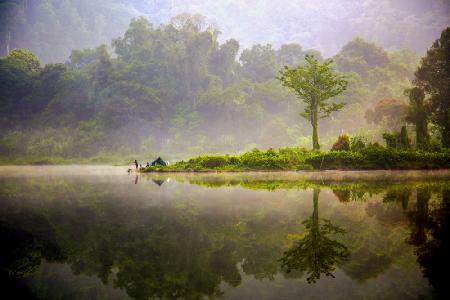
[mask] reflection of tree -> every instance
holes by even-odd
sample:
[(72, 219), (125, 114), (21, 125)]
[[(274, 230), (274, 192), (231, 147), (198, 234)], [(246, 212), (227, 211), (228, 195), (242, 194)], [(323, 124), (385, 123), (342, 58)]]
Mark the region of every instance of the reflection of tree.
[(424, 276), (428, 278), (431, 284), (436, 290), (438, 298), (448, 299), (449, 295), (448, 282), (448, 273), (450, 269), (450, 256), (449, 258), (450, 249), (450, 188), (446, 187), (442, 189), (442, 196), (440, 204), (437, 208), (430, 210), (428, 203), (431, 196), (429, 190), (422, 188), (417, 188), (417, 204), (416, 211), (409, 215), (412, 227), (410, 239), (410, 243), (416, 246), (417, 260), (422, 267)]
[(308, 275), (307, 279), (308, 283), (314, 283), (322, 274), (333, 277), (332, 271), (335, 269), (334, 265), (348, 257), (349, 252), (346, 246), (339, 242), (328, 237), (328, 235), (339, 234), (345, 233), (345, 231), (339, 227), (332, 224), (327, 220), (319, 220), (318, 202), (320, 189), (314, 189), (313, 196), (314, 210), (311, 217), (303, 222), (307, 231), (306, 235), (302, 239), (298, 240), (292, 248), (285, 252), (281, 260), (282, 266), (286, 268), (288, 273), (292, 270), (305, 271)]
[(347, 189), (338, 189), (334, 188), (333, 190), (332, 188), (333, 193), (338, 199), (341, 202), (359, 201), (363, 200), (366, 193), (365, 189), (355, 188), (353, 190)]
[[(16, 299), (30, 299), (34, 298), (30, 289), (23, 285), (23, 279), (33, 276), (40, 266), (43, 259), (51, 261), (61, 261), (64, 257), (59, 246), (56, 242), (55, 233), (52, 227), (44, 217), (26, 212), (22, 213), (17, 210), (12, 214), (0, 213), (0, 289), (3, 295), (14, 295)], [(6, 205), (3, 201), (1, 205)]]
[(349, 202), (351, 199), (351, 191), (349, 190), (339, 190), (335, 189), (334, 191), (333, 189), (333, 194), (337, 197), (340, 202)]
[(0, 234), (2, 242), (1, 260), (0, 265), (2, 276), (17, 278), (26, 278), (33, 274), (39, 267), (41, 263), (42, 255), (39, 245), (31, 234), (23, 230), (7, 228), (2, 226), (0, 229)]
[(431, 195), (431, 191), (427, 188), (417, 188), (417, 193), (416, 209), (408, 212), (408, 216), (411, 221), (411, 227), (412, 225), (411, 233), (409, 241), (411, 244), (419, 246), (426, 242), (426, 228), (429, 224), (429, 218), (428, 214), (429, 212), (428, 205)]
[[(40, 259), (51, 259), (58, 253), (57, 247), (67, 256), (64, 260), (75, 274), (94, 276), (115, 286), (134, 298), (190, 298), (219, 297), (223, 294), (220, 288), (223, 282), (235, 287), (242, 282), (241, 273), (237, 267), (239, 262), (244, 273), (258, 279), (273, 278), (280, 270), (280, 263), (276, 259), (282, 255), (284, 247), (280, 239), (298, 228), (299, 224), (295, 210), (278, 211), (271, 205), (257, 205), (245, 210), (222, 210), (229, 205), (227, 193), (222, 206), (201, 206), (206, 202), (194, 203), (189, 193), (173, 201), (151, 202), (140, 193), (129, 193), (117, 187), (86, 183), (79, 189), (80, 183), (63, 180), (59, 182), (11, 186), (12, 192), (4, 192), (6, 185), (0, 188), (0, 197), (3, 201), (0, 211), (0, 226), (3, 220), (8, 220), (8, 228), (26, 232), (24, 236), (15, 234), (27, 247), (18, 246), (10, 247), (17, 249), (17, 266), (27, 266), (26, 268), (8, 267), (18, 277), (31, 275), (39, 264), (33, 263), (36, 252)], [(311, 283), (315, 281), (323, 274), (331, 276), (336, 265), (354, 280), (363, 281), (381, 274), (394, 262), (400, 250), (398, 236), (386, 236), (386, 231), (356, 219), (344, 217), (338, 220), (353, 232), (345, 236), (345, 245), (352, 249), (352, 257), (344, 264), (338, 263), (348, 252), (345, 246), (333, 240), (333, 235), (343, 233), (341, 229), (324, 220), (320, 220), (318, 210), (319, 190), (314, 190), (314, 212), (304, 223), (307, 235), (285, 254), (285, 268), (291, 267), (292, 272), (285, 277), (297, 278), (306, 274)], [(396, 207), (395, 214), (401, 213), (400, 201), (392, 204), (379, 203), (386, 211), (373, 210), (375, 216), (392, 211)], [(359, 186), (339, 188), (337, 184), (332, 190), (344, 191), (354, 201), (354, 193), (360, 191)], [(36, 282), (48, 284), (53, 276), (40, 277), (42, 268), (36, 273)], [(78, 288), (83, 295), (91, 293), (87, 284)], [(1, 210), (18, 216), (12, 221), (12, 216), (2, 217)], [(430, 224), (424, 224), (426, 235), (430, 235)], [(398, 220), (390, 214), (391, 224)], [(31, 263), (20, 263), (20, 258)], [(67, 278), (61, 278), (61, 282), (68, 282)], [(53, 267), (48, 267), (49, 273), (53, 272)], [(33, 214), (22, 212), (29, 209)], [(10, 199), (6, 194), (14, 194)]]
[(60, 249), (55, 240), (55, 233), (53, 229), (45, 218), (28, 213), (14, 215), (7, 220), (3, 220), (4, 216), (0, 217), (0, 243), (2, 246), (0, 252), (0, 274), (2, 277), (25, 278), (31, 276), (39, 267), (43, 258), (53, 261), (61, 260), (63, 256)]
[(396, 189), (388, 190), (386, 193), (383, 197), (383, 202), (396, 202), (401, 203), (403, 209), (407, 209), (408, 207), (408, 202), (412, 191), (410, 187), (401, 187)]
[(152, 179), (152, 180), (156, 185), (161, 186), (165, 181), (165, 179)]

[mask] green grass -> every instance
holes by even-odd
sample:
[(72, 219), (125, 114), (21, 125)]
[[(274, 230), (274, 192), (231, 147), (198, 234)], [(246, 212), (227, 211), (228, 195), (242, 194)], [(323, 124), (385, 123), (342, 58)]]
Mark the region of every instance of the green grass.
[(435, 152), (418, 151), (393, 149), (376, 146), (372, 146), (358, 151), (310, 151), (303, 148), (281, 148), (277, 151), (273, 149), (262, 151), (257, 149), (238, 155), (203, 155), (192, 158), (186, 161), (180, 161), (165, 167), (146, 167), (142, 172), (201, 172), (220, 171), (225, 172), (303, 170), (364, 170), (387, 169), (443, 169), (450, 168), (450, 151), (446, 150)]

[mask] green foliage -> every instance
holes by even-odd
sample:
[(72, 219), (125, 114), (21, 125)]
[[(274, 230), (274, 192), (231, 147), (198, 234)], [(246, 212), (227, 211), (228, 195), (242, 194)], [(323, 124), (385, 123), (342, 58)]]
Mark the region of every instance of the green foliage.
[(241, 72), (243, 77), (259, 82), (265, 81), (269, 79), (273, 79), (276, 74), (275, 64), (276, 60), (276, 54), (269, 43), (269, 45), (256, 45), (249, 49), (244, 50), (240, 56), (240, 60), (242, 64), (242, 68)]
[(386, 52), (372, 43), (369, 43), (360, 38), (356, 38), (343, 47), (341, 54), (345, 56), (355, 57), (359, 57), (363, 59), (369, 67), (373, 67), (378, 66), (382, 67), (388, 64), (389, 60)]
[(405, 90), (405, 94), (409, 97), (409, 102), (408, 113), (406, 117), (406, 121), (414, 124), (416, 131), (416, 143), (418, 148), (424, 147), (427, 145), (429, 138), (428, 127), (428, 123), (430, 112), (429, 104), (424, 101), (425, 95), (424, 91), (418, 87), (414, 87), (409, 89)]
[[(186, 161), (180, 161), (165, 167), (160, 168), (150, 167), (143, 170), (145, 172), (155, 172), (212, 171), (230, 171), (271, 170), (322, 170), (333, 169), (356, 170), (387, 169), (444, 169), (450, 167), (450, 153), (446, 151), (415, 151), (399, 148), (385, 148), (377, 144), (370, 144), (357, 150), (334, 150), (325, 152), (317, 151), (311, 151), (301, 148), (281, 148), (277, 151), (270, 149), (263, 151), (256, 149), (236, 156), (222, 155), (205, 155), (196, 157)], [(397, 135), (394, 140), (397, 146), (399, 136)]]
[(422, 58), (420, 65), (415, 74), (415, 78), (414, 83), (425, 91), (429, 96), (429, 103), (432, 121), (440, 128), (442, 143), (444, 147), (450, 148), (450, 103), (448, 99), (450, 99), (449, 79), (450, 77), (450, 26), (442, 31), (440, 38), (436, 40), (428, 50), (426, 56)]
[(350, 139), (350, 149), (353, 151), (360, 151), (366, 148), (367, 140), (366, 138), (362, 136), (357, 135), (355, 136), (351, 136)]
[(325, 153), (319, 153), (306, 159), (306, 163), (311, 164), (316, 169), (418, 169), (447, 168), (450, 162), (449, 154), (445, 152), (438, 153), (434, 152), (424, 152), (418, 151), (414, 152), (410, 151), (390, 149), (370, 146), (360, 152), (340, 151), (332, 151)]
[(383, 133), (383, 135), (382, 136), (386, 143), (386, 146), (389, 148), (397, 148), (399, 143), (399, 134), (397, 133)]
[(19, 66), (27, 72), (32, 73), (37, 73), (41, 70), (40, 63), (40, 62), (36, 55), (29, 51), (25, 49), (13, 49), (11, 52), (6, 55), (5, 59), (11, 63)]
[[(382, 62), (385, 53), (375, 46), (360, 40), (344, 47), (334, 66), (329, 60), (324, 62), (316, 50), (304, 50), (299, 44), (286, 44), (275, 50), (271, 45), (257, 45), (248, 49), (239, 49), (239, 41), (231, 40), (221, 43), (218, 29), (207, 23), (202, 16), (185, 14), (157, 27), (144, 18), (133, 19), (124, 34), (113, 41), (111, 50), (104, 45), (91, 49), (74, 49), (66, 64), (48, 64), (42, 67), (34, 54), (26, 50), (16, 49), (0, 60), (0, 132), (5, 138), (0, 146), (1, 154), (11, 156), (11, 161), (35, 161), (37, 156), (53, 161), (77, 159), (87, 161), (96, 157), (118, 157), (121, 149), (128, 149), (127, 154), (138, 153), (146, 156), (145, 160), (151, 160), (154, 153), (175, 159), (206, 153), (237, 153), (251, 145), (262, 148), (305, 145), (310, 135), (307, 129), (308, 123), (312, 123), (314, 147), (319, 148), (317, 124), (320, 116), (325, 117), (338, 110), (333, 116), (320, 122), (323, 147), (328, 148), (340, 132), (354, 132), (364, 127), (363, 110), (378, 100), (378, 95), (402, 95), (406, 80), (411, 80), (417, 61), (412, 53), (401, 51), (387, 53), (388, 63)], [(335, 89), (328, 85), (322, 90), (306, 86), (305, 92), (313, 91), (320, 101), (295, 101), (295, 94), (282, 87), (273, 76), (285, 64), (293, 73), (297, 66), (310, 74), (323, 72), (324, 83), (331, 84), (335, 80)], [(343, 70), (339, 57), (365, 61), (367, 77), (355, 71), (346, 75), (348, 85), (344, 83), (342, 76), (334, 72), (334, 68)], [(381, 112), (380, 121), (374, 125), (394, 127), (404, 122), (398, 110), (394, 109), (387, 113)], [(51, 0), (47, 6), (38, 4), (41, 9), (64, 11), (71, 6), (67, 3), (59, 7)], [(279, 167), (285, 162), (269, 159), (260, 165)], [(298, 110), (309, 116), (307, 120), (298, 119)], [(81, 14), (78, 8), (67, 15), (72, 21), (73, 14)], [(18, 133), (20, 138), (9, 138)], [(341, 107), (344, 101), (350, 105)], [(47, 61), (39, 50), (40, 57)], [(94, 7), (98, 4), (85, 4)]]
[(310, 121), (313, 128), (313, 133), (312, 137), (313, 143), (313, 149), (320, 149), (317, 130), (318, 126), (318, 118), (327, 118), (332, 112), (337, 111), (343, 108), (344, 103), (332, 103), (326, 102), (331, 98), (340, 94), (347, 88), (347, 82), (344, 76), (334, 72), (332, 67), (333, 61), (328, 60), (321, 64), (314, 56), (306, 55), (305, 58), (306, 65), (293, 68), (286, 66), (281, 70), (278, 78), (284, 86), (293, 91), (298, 98), (304, 102), (305, 106), (304, 111), (301, 115)]
[(350, 146), (350, 139), (348, 135), (347, 134), (343, 134), (339, 136), (338, 139), (333, 145), (331, 150), (338, 151), (349, 151), (351, 147)]
[(400, 138), (399, 143), (400, 141), (400, 147), (403, 149), (409, 149), (411, 146), (407, 131), (406, 126), (402, 126), (400, 134)]
[(239, 161), (237, 158), (232, 158), (232, 159), (226, 156), (199, 156), (199, 157), (188, 160), (188, 164), (193, 165), (200, 168), (204, 168), (211, 169), (223, 167), (229, 164), (233, 164)]
[(383, 135), (382, 135), (385, 140), (387, 147), (390, 148), (409, 149), (412, 147), (411, 146), (407, 131), (406, 126), (402, 126), (400, 132), (388, 133), (383, 133)]

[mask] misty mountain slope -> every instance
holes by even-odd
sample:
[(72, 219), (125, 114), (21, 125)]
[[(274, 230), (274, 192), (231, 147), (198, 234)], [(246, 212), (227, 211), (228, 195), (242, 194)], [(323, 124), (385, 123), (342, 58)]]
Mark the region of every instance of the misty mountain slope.
[(450, 24), (450, 0), (367, 0), (363, 1), (347, 0), (321, 0), (317, 1), (303, 0), (292, 1), (286, 0), (273, 1), (269, 0), (253, 1), (227, 0), (157, 0), (153, 1), (133, 0), (99, 0), (95, 1), (79, 0), (1, 0), (0, 5), (0, 55), (6, 54), (6, 48), (26, 48), (37, 54), (45, 62), (66, 61), (72, 49), (97, 46), (102, 43), (107, 43), (125, 31), (132, 17), (143, 15), (156, 25), (166, 22), (180, 13), (199, 13), (206, 16), (209, 22), (216, 25), (222, 32), (221, 41), (235, 37), (245, 48), (257, 43), (270, 43), (276, 48), (282, 44), (291, 42), (300, 43), (303, 47), (317, 49), (327, 56), (336, 54), (343, 45), (356, 36), (372, 41), (387, 49), (411, 48), (421, 55), (442, 30)]

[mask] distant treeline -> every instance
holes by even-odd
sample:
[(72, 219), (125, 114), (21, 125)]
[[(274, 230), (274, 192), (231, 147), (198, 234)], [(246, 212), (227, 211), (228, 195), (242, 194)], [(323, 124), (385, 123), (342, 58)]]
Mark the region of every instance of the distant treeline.
[[(239, 42), (232, 39), (220, 44), (217, 29), (208, 25), (201, 16), (184, 14), (174, 18), (168, 23), (156, 27), (144, 18), (134, 19), (124, 35), (112, 41), (113, 53), (105, 44), (93, 49), (73, 50), (69, 62), (42, 65), (37, 56), (27, 50), (15, 49), (0, 60), (0, 154), (12, 156), (38, 155), (65, 157), (87, 157), (104, 153), (169, 153), (180, 156), (203, 153), (236, 152), (257, 147), (279, 147), (289, 145), (310, 146), (310, 131), (307, 121), (298, 116), (302, 104), (275, 79), (282, 65), (294, 66), (303, 63), (306, 53), (323, 60), (319, 51), (303, 49), (299, 44), (284, 44), (278, 50), (269, 45), (256, 45), (248, 49), (240, 49)], [(407, 106), (404, 90), (411, 85), (419, 60), (413, 51), (407, 49), (395, 52), (388, 52), (377, 46), (360, 38), (350, 41), (334, 58), (336, 69), (346, 73), (349, 83), (346, 92), (337, 99), (347, 104), (343, 110), (320, 124), (322, 144), (331, 146), (342, 131), (366, 136), (373, 141), (380, 139), (383, 128), (398, 130), (405, 122)]]

